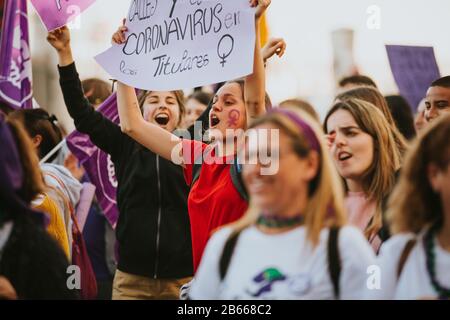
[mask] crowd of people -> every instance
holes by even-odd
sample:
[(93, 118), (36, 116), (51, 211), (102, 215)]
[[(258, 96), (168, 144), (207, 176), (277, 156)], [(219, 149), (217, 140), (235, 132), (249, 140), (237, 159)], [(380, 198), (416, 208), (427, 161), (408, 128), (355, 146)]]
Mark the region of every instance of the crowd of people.
[[(66, 107), (78, 131), (88, 135), (93, 144), (111, 157), (117, 180), (118, 221), (114, 231), (96, 199), (92, 202), (84, 227), (80, 228), (75, 211), (83, 195), (83, 184), (91, 180), (77, 159), (63, 143), (65, 135), (56, 118), (42, 109), (14, 110), (2, 104), (0, 114), (0, 299), (284, 299), (450, 299), (450, 75), (431, 82), (425, 97), (418, 106), (412, 106), (401, 96), (384, 97), (373, 80), (366, 76), (353, 75), (339, 81), (339, 91), (322, 122), (312, 104), (294, 97), (273, 106), (265, 85), (265, 66), (274, 55), (283, 56), (287, 45), (283, 39), (271, 39), (262, 49), (260, 37), (256, 36), (252, 74), (215, 85), (212, 93), (197, 87), (187, 98), (182, 91), (138, 91), (118, 80), (116, 93), (120, 124), (116, 124), (96, 109), (112, 94), (109, 84), (97, 79), (80, 80), (72, 52), (69, 28), (63, 27), (48, 34), (47, 40), (57, 53), (60, 84)], [(271, 0), (251, 0), (250, 5), (255, 8), (255, 33), (259, 34), (260, 20)], [(111, 38), (116, 45), (123, 45), (128, 28), (123, 24)], [(74, 264), (79, 270), (79, 281), (69, 271)], [(203, 129), (196, 141), (194, 127)], [(60, 152), (49, 156), (62, 143)]]

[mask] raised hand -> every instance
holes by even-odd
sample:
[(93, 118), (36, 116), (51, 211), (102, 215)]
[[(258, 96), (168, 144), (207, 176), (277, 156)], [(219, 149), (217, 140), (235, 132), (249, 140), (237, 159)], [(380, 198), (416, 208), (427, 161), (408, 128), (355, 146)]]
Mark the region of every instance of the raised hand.
[(115, 44), (123, 44), (126, 40), (125, 34), (128, 30), (129, 29), (125, 26), (126, 20), (127, 19), (123, 19), (122, 26), (119, 27), (117, 31), (113, 34), (112, 39), (112, 43)]
[(67, 26), (64, 26), (60, 28), (48, 33), (47, 40), (58, 52), (70, 49), (70, 32)]
[(250, 6), (252, 7), (256, 7), (256, 10), (255, 17), (258, 21), (259, 20), (263, 14), (270, 5), (271, 4), (271, 0), (250, 0)]
[(262, 54), (264, 62), (265, 63), (272, 57), (276, 54), (277, 56), (281, 58), (284, 54), (286, 49), (286, 42), (281, 38), (271, 38), (267, 43), (262, 49)]

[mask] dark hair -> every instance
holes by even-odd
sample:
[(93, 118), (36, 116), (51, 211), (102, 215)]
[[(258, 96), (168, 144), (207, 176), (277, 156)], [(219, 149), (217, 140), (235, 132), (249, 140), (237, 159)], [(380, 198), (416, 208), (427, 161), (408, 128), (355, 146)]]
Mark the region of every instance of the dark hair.
[[(57, 119), (54, 115), (50, 116), (48, 112), (42, 109), (22, 109), (12, 112), (9, 116), (10, 119), (16, 119), (22, 123), (29, 136), (33, 138), (38, 135), (43, 137), (38, 149), (39, 160), (43, 158), (51, 151), (62, 141), (63, 137), (61, 130), (57, 124)], [(57, 156), (56, 152), (47, 162), (52, 162)]]
[(22, 187), (17, 192), (17, 196), (28, 205), (41, 193), (44, 192), (45, 188), (44, 181), (41, 173), (37, 156), (34, 150), (30, 139), (21, 122), (16, 119), (9, 119), (8, 117), (7, 124), (10, 129), (18, 151), (23, 172)]
[(388, 96), (387, 95), (386, 100), (396, 125), (399, 130), (407, 140), (412, 140), (416, 135), (416, 131), (414, 125), (414, 119), (413, 115), (412, 110), (409, 104), (402, 96), (396, 95)]
[(450, 88), (450, 76), (447, 76), (440, 78), (436, 80), (432, 83), (430, 87), (434, 87), (438, 86), (439, 87)]
[(310, 115), (312, 117), (320, 123), (320, 119), (314, 107), (309, 103), (303, 100), (297, 99), (289, 99), (280, 103), (280, 107), (284, 108), (289, 107), (294, 107), (304, 111)]
[(206, 106), (208, 106), (211, 101), (213, 97), (213, 95), (209, 93), (202, 91), (195, 91), (190, 95), (188, 96), (187, 100), (193, 99)]
[(82, 87), (85, 94), (91, 93), (86, 97), (92, 105), (98, 105), (104, 102), (111, 94), (111, 89), (110, 85), (106, 82), (100, 79), (96, 78), (90, 78), (82, 81)]
[(376, 84), (370, 77), (362, 75), (353, 75), (355, 76), (351, 76), (345, 77), (339, 81), (339, 87), (344, 87), (348, 85), (348, 84), (359, 85), (364, 85), (376, 88), (378, 88)]
[(0, 114), (8, 115), (10, 113), (15, 109), (12, 108), (7, 104), (2, 101), (0, 101)]

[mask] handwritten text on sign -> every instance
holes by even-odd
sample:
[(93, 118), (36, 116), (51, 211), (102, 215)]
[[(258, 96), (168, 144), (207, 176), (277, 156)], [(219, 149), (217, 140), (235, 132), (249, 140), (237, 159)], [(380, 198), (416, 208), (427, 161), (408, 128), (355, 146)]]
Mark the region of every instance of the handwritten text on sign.
[(51, 31), (61, 27), (71, 22), (75, 19), (84, 11), (96, 1), (94, 0), (31, 0), (32, 3), (46, 27), (48, 31)]
[(253, 60), (255, 36), (254, 9), (250, 8), (248, 0), (132, 0), (127, 17), (127, 26), (126, 43), (120, 46), (116, 45), (96, 57), (98, 63), (115, 78), (135, 88), (151, 90), (171, 90), (194, 87), (221, 82), (250, 74), (253, 70)]

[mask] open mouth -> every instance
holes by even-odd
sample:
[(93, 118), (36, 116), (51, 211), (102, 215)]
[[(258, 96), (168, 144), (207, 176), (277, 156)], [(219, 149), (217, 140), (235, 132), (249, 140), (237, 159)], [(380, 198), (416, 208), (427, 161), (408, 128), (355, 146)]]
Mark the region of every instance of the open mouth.
[(157, 114), (154, 119), (157, 124), (162, 126), (167, 125), (170, 119), (168, 114), (162, 113), (158, 114)]
[(346, 152), (340, 152), (338, 156), (339, 161), (344, 161), (349, 159), (353, 156), (350, 153)]
[(220, 122), (220, 120), (216, 115), (212, 114), (211, 113), (210, 120), (210, 127), (214, 127), (217, 126)]

